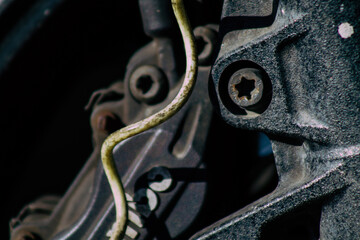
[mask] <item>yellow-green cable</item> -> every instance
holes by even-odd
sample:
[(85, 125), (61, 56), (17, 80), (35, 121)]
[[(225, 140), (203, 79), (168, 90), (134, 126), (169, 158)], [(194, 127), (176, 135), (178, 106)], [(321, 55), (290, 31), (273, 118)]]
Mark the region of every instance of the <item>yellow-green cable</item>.
[(104, 170), (108, 179), (113, 194), (116, 211), (116, 221), (112, 229), (111, 240), (117, 240), (124, 236), (127, 222), (127, 204), (123, 186), (112, 155), (113, 148), (120, 142), (128, 138), (152, 128), (164, 122), (178, 112), (188, 99), (195, 83), (197, 72), (197, 58), (195, 41), (184, 7), (182, 0), (171, 0), (174, 13), (178, 23), (182, 36), (184, 44), (186, 56), (186, 71), (182, 86), (178, 93), (171, 103), (158, 112), (140, 121), (125, 127), (109, 135), (102, 145), (101, 156)]

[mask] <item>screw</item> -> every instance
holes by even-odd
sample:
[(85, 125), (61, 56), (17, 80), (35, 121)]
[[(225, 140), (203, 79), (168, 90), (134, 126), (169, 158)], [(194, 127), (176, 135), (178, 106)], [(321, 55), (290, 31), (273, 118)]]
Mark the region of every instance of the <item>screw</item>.
[(130, 91), (133, 96), (136, 100), (144, 102), (150, 104), (156, 103), (162, 100), (166, 94), (166, 89), (166, 85), (165, 76), (162, 71), (158, 68), (154, 66), (148, 65), (143, 65), (136, 69), (132, 74), (129, 81)]
[(244, 68), (237, 71), (232, 75), (228, 84), (228, 92), (232, 101), (236, 104), (242, 108), (249, 109), (256, 107), (260, 102), (263, 96), (264, 85), (261, 72), (260, 70), (253, 68)]

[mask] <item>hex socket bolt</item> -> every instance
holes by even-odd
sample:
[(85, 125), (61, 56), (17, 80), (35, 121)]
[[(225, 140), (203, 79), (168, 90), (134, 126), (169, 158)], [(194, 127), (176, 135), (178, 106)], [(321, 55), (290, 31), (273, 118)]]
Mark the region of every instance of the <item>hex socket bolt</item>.
[(159, 100), (161, 100), (164, 93), (166, 82), (166, 78), (163, 72), (158, 68), (154, 66), (148, 65), (143, 65), (136, 69), (132, 74), (130, 78), (129, 85), (130, 91), (133, 96), (136, 100), (150, 104), (157, 102)]
[(253, 107), (259, 103), (263, 96), (264, 86), (262, 75), (260, 70), (253, 68), (244, 68), (235, 72), (231, 77), (228, 84), (228, 92), (231, 99), (237, 105), (242, 108), (249, 108)]

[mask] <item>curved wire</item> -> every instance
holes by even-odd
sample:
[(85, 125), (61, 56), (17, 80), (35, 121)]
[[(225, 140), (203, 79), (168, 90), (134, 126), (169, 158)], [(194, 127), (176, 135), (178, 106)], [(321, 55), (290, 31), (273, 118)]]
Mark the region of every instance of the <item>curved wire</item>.
[(182, 0), (171, 0), (174, 13), (181, 32), (184, 44), (186, 56), (186, 71), (182, 86), (175, 98), (165, 108), (154, 114), (140, 121), (125, 127), (109, 135), (102, 145), (101, 152), (102, 163), (112, 191), (114, 199), (116, 211), (116, 221), (112, 229), (111, 240), (117, 240), (124, 236), (127, 223), (127, 204), (123, 186), (112, 155), (113, 148), (120, 142), (128, 138), (138, 134), (156, 126), (164, 122), (178, 112), (188, 99), (195, 83), (197, 72), (197, 58), (195, 41), (184, 7)]

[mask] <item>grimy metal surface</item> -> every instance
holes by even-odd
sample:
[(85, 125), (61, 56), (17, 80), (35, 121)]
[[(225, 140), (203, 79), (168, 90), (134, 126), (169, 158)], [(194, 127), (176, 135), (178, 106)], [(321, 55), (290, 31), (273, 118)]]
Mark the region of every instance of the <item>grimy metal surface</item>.
[[(160, 236), (170, 239), (176, 237), (189, 227), (196, 216), (203, 202), (206, 186), (205, 179), (199, 179), (197, 175), (203, 168), (201, 161), (202, 154), (212, 113), (209, 99), (207, 95), (207, 80), (209, 75), (210, 67), (202, 67), (199, 72), (194, 94), (182, 110), (170, 120), (152, 130), (125, 141), (117, 146), (114, 151), (114, 158), (119, 167), (119, 171), (122, 176), (129, 203), (129, 225), (125, 235), (131, 239), (143, 239)], [(12, 239), (18, 239), (25, 232), (38, 235), (41, 239), (104, 239), (108, 233), (115, 216), (115, 210), (110, 189), (99, 161), (99, 146), (96, 146), (93, 155), (65, 196), (51, 213), (36, 219), (30, 217), (21, 220), (12, 233)], [(149, 180), (147, 176), (156, 167), (167, 167), (172, 177), (172, 185), (165, 191), (152, 191), (150, 183), (155, 183)], [(94, 129), (97, 144), (105, 135), (103, 127)], [(145, 201), (138, 197), (144, 190), (154, 193)], [(100, 104), (102, 112), (105, 108)], [(158, 183), (165, 179), (159, 179)], [(184, 223), (183, 219), (188, 219)]]
[[(267, 0), (237, 1), (225, 0), (220, 28), (222, 44), (212, 71), (211, 94), (216, 108), (226, 122), (236, 127), (264, 131), (271, 138), (279, 180), (278, 186), (273, 192), (196, 234), (192, 239), (298, 239), (360, 239), (360, 171), (360, 64), (360, 1), (275, 1)], [(272, 94), (271, 102), (263, 113), (249, 113), (239, 106), (234, 104), (226, 90), (231, 76), (238, 70), (253, 67), (264, 70), (271, 80)], [(306, 221), (298, 228), (295, 221), (287, 220), (303, 209), (320, 209), (310, 213), (308, 219), (315, 218), (319, 221)], [(300, 232), (305, 232), (305, 235), (296, 236)], [(293, 223), (293, 231), (288, 231)]]
[[(209, 101), (206, 97), (206, 78), (201, 78), (204, 80), (198, 84), (196, 90), (199, 95), (190, 99), (185, 109), (168, 122), (152, 130), (121, 143), (114, 149), (114, 158), (119, 167), (119, 171), (123, 178), (124, 186), (128, 195), (130, 223), (126, 235), (131, 238), (144, 239), (153, 236), (164, 235), (172, 238), (179, 234), (189, 225), (201, 206), (206, 184), (205, 182), (192, 182), (192, 172), (196, 174), (196, 169), (201, 168), (201, 153), (203, 146), (202, 138), (206, 137), (206, 132), (209, 122), (211, 112), (208, 106)], [(95, 178), (93, 194), (85, 212), (73, 226), (54, 237), (54, 239), (78, 239), (82, 237), (89, 239), (101, 239), (108, 233), (115, 216), (114, 206), (110, 189), (107, 185), (107, 180), (101, 167), (99, 167)], [(147, 173), (157, 166), (167, 167), (173, 177), (174, 185), (171, 189), (163, 193), (161, 192), (147, 196), (147, 202), (142, 202), (141, 198), (137, 199), (137, 194), (141, 194), (145, 190), (150, 191)], [(166, 224), (167, 231), (162, 231), (157, 224)], [(177, 222), (186, 217), (190, 222)], [(203, 73), (207, 76), (209, 68)], [(199, 201), (193, 201), (195, 197)], [(182, 197), (178, 198), (179, 193)], [(200, 126), (199, 121), (203, 123)], [(132, 215), (138, 216), (132, 218)]]
[[(195, 29), (195, 35), (203, 49), (199, 56), (201, 66), (195, 91), (187, 106), (172, 120), (151, 131), (130, 139), (117, 147), (114, 153), (126, 186), (130, 208), (130, 221), (126, 239), (181, 239), (185, 229), (194, 226), (190, 234), (204, 226), (193, 221), (205, 200), (214, 202), (212, 210), (224, 199), (233, 197), (232, 204), (243, 201), (234, 193), (245, 191), (232, 181), (224, 182), (223, 187), (232, 193), (213, 191), (212, 199), (204, 199), (206, 184), (222, 182), (219, 178), (230, 179), (217, 174), (205, 184), (203, 177), (202, 152), (207, 137), (211, 108), (207, 95), (207, 80), (209, 76), (211, 60), (215, 50), (219, 51), (213, 66), (209, 84), (210, 96), (215, 109), (226, 123), (238, 128), (265, 132), (271, 140), (279, 182), (275, 190), (195, 234), (193, 239), (360, 239), (360, 165), (360, 72), (359, 68), (360, 58), (360, 2), (356, 0), (342, 1), (338, 0), (322, 1), (253, 0), (247, 1), (224, 0), (220, 28), (210, 24)], [(98, 161), (101, 143), (109, 133), (147, 116), (161, 108), (174, 97), (181, 81), (181, 56), (177, 51), (173, 17), (168, 11), (170, 6), (159, 0), (150, 1), (139, 0), (146, 34), (153, 38), (151, 42), (137, 51), (129, 61), (124, 79), (107, 88), (95, 92), (87, 108), (92, 110), (91, 123), (93, 134), (94, 152), (62, 199), (51, 197), (42, 198), (26, 206), (12, 222), (12, 239), (106, 239), (114, 219), (114, 210), (108, 185)], [(23, 14), (26, 24), (15, 24), (13, 30), (2, 39), (0, 49), (0, 73), (16, 56), (16, 52), (61, 1), (38, 1), (35, 9)], [(242, 85), (234, 79), (235, 92), (228, 88), (232, 77), (245, 69), (261, 72), (262, 96), (257, 99), (255, 84)], [(254, 102), (250, 107), (232, 100), (232, 93), (249, 96), (253, 91)], [(225, 151), (216, 160), (220, 167), (225, 158), (243, 156), (247, 151), (240, 150), (230, 157)], [(147, 80), (161, 76), (159, 89)], [(248, 136), (240, 135), (232, 141), (243, 142)], [(211, 210), (205, 218), (218, 219)], [(156, 92), (151, 97), (145, 94), (150, 90)], [(220, 146), (225, 138), (215, 140)], [(0, 13), (7, 12), (5, 4)], [(214, 44), (215, 40), (219, 42), (217, 50)], [(152, 66), (139, 71), (142, 66)], [(153, 172), (161, 174), (155, 176), (155, 186)], [(131, 77), (135, 84), (131, 85)]]
[[(108, 88), (96, 91), (91, 98), (87, 108), (93, 108), (91, 123), (93, 130), (94, 152), (64, 197), (57, 203), (55, 208), (40, 216), (29, 214), (19, 217), (11, 232), (11, 239), (20, 239), (26, 236), (35, 236), (41, 239), (102, 239), (108, 236), (114, 220), (115, 209), (112, 200), (112, 195), (102, 168), (98, 163), (100, 146), (108, 134), (123, 126), (144, 118), (161, 109), (171, 101), (179, 90), (182, 76), (176, 69), (176, 59), (171, 38), (156, 39), (133, 55), (129, 62), (124, 81), (116, 82)], [(204, 167), (201, 160), (212, 112), (207, 88), (210, 66), (203, 66), (198, 71), (198, 79), (193, 94), (185, 106), (175, 117), (153, 130), (127, 140), (117, 146), (114, 151), (114, 158), (119, 167), (119, 171), (122, 176), (129, 203), (129, 224), (125, 234), (127, 239), (142, 239), (158, 237), (175, 238), (190, 226), (200, 209), (204, 199), (206, 184), (205, 179), (199, 179), (198, 174)], [(170, 173), (172, 185), (165, 190), (157, 191), (150, 186), (155, 182), (146, 176), (158, 167), (167, 168)], [(150, 100), (146, 96), (141, 98), (135, 91), (149, 92), (156, 89), (156, 94), (163, 97)], [(137, 83), (145, 78), (149, 78), (147, 89)], [(162, 87), (157, 89), (158, 79), (153, 79), (161, 75)], [(154, 179), (160, 183), (166, 179), (158, 179)], [(208, 45), (214, 45), (209, 40)]]

